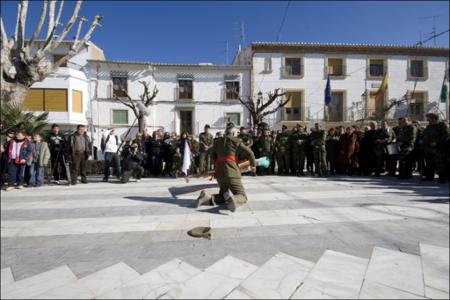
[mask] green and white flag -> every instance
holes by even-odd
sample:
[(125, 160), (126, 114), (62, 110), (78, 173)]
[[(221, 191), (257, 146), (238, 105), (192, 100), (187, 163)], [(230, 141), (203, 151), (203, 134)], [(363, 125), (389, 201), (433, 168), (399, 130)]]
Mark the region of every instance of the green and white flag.
[(444, 78), (443, 84), (441, 89), (440, 100), (441, 103), (445, 103), (447, 101), (448, 95), (448, 87), (446, 82), (447, 80), (447, 73)]

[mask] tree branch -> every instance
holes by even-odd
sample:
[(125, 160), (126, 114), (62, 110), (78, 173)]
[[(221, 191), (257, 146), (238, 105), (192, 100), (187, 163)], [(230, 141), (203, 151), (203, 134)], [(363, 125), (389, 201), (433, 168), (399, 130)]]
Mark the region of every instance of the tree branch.
[(84, 16), (80, 16), (79, 18), (79, 22), (78, 26), (74, 40), (72, 47), (74, 48), (77, 44), (81, 30), (81, 29), (83, 22), (87, 21), (87, 20)]
[(262, 112), (268, 107), (279, 97), (281, 97), (285, 95), (287, 93), (282, 93), (280, 94), (278, 93), (280, 89), (278, 88), (273, 91), (275, 92), (269, 92), (269, 100), (260, 107), (259, 111)]
[(46, 38), (47, 39), (51, 36), (53, 35), (55, 24), (54, 16), (56, 4), (56, 0), (50, 0), (49, 10), (48, 15), (48, 24)]
[(135, 117), (138, 118), (140, 113), (138, 109), (136, 107), (132, 99), (129, 95), (127, 91), (120, 90), (126, 95), (124, 96), (128, 99), (129, 103), (127, 103), (124, 101), (119, 97), (115, 96), (114, 98), (120, 102), (124, 105), (132, 109), (134, 114), (135, 114)]
[(285, 100), (280, 102), (281, 103), (278, 103), (277, 107), (271, 110), (263, 112), (261, 115), (261, 116), (265, 117), (263, 116), (269, 115), (273, 113), (274, 113), (287, 104), (290, 100), (290, 98), (289, 98)]
[(27, 14), (28, 8), (28, 0), (24, 0), (23, 2), (22, 0), (22, 7), (20, 11), (20, 18), (19, 22), (17, 38), (16, 53), (20, 56), (24, 47), (24, 41), (25, 27)]
[(55, 20), (55, 27), (57, 27), (61, 24), (59, 23), (62, 11), (64, 4), (64, 0), (62, 0), (60, 1), (60, 5), (59, 7), (57, 16)]
[(8, 48), (9, 44), (8, 39), (4, 26), (2, 17), (0, 17), (0, 21), (1, 35), (1, 46), (2, 50)]
[(33, 33), (28, 45), (29, 45), (29, 48), (33, 47), (34, 40), (38, 38), (43, 24), (45, 20), (47, 9), (48, 4), (48, 0), (45, 0), (42, 5), (40, 17), (37, 25), (34, 32)]
[(17, 5), (17, 12), (16, 23), (14, 35), (13, 39), (14, 45), (17, 42), (19, 27), (20, 18), (21, 14), (22, 4), (20, 1)]

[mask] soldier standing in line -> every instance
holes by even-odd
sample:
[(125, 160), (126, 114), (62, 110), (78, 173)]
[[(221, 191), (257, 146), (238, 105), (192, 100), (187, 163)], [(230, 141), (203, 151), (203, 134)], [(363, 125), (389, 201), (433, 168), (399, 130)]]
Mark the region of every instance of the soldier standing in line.
[(326, 159), (326, 150), (325, 146), (326, 134), (325, 130), (322, 129), (318, 123), (315, 123), (315, 127), (311, 134), (311, 143), (313, 147), (314, 163), (316, 170), (316, 174), (319, 176), (327, 176)]
[(304, 169), (306, 153), (306, 149), (305, 147), (308, 136), (304, 130), (304, 127), (298, 124), (293, 128), (293, 132), (290, 137), (290, 142), (292, 157), (292, 172), (297, 176), (304, 176)]
[(425, 157), (425, 178), (422, 179), (428, 181), (433, 181), (434, 179), (435, 171), (439, 176), (438, 183), (444, 183), (446, 180), (446, 173), (445, 148), (449, 133), (447, 125), (443, 122), (439, 122), (438, 114), (429, 113), (425, 116), (427, 117), (428, 125), (423, 133), (423, 137)]
[(239, 151), (245, 154), (247, 158), (250, 162), (252, 173), (256, 173), (256, 163), (254, 155), (252, 151), (242, 143), (239, 139), (234, 136), (235, 130), (233, 123), (229, 123), (226, 128), (225, 137), (219, 138), (215, 141), (211, 153), (211, 157), (215, 162), (215, 176), (219, 185), (220, 190), (218, 194), (210, 195), (204, 190), (202, 190), (197, 200), (197, 208), (203, 205), (218, 205), (226, 203), (229, 210), (233, 212), (240, 206), (247, 202), (247, 197), (241, 181), (241, 173), (237, 164), (236, 152)]
[[(250, 133), (249, 134), (245, 128), (246, 127), (241, 127), (240, 130), (238, 137), (244, 145), (251, 149), (253, 145), (253, 139)], [(237, 157), (238, 161), (242, 161), (245, 160), (245, 154), (239, 151), (237, 153)]]
[(199, 169), (200, 173), (207, 173), (209, 170), (211, 164), (210, 161), (210, 149), (213, 145), (213, 137), (211, 133), (209, 133), (210, 125), (206, 124), (204, 128), (204, 132), (200, 133), (199, 138), (200, 147), (199, 164)]
[(375, 176), (379, 176), (385, 170), (385, 162), (387, 167), (388, 165), (387, 161), (389, 158), (389, 154), (387, 151), (387, 145), (389, 145), (395, 141), (395, 134), (393, 130), (389, 127), (386, 121), (381, 121), (381, 127), (376, 130), (374, 134), (375, 152), (376, 163), (375, 164)]
[(275, 145), (276, 157), (278, 165), (278, 175), (290, 175), (290, 164), (291, 154), (290, 150), (291, 150), (290, 136), (287, 130), (287, 125), (282, 125), (282, 131), (277, 137), (275, 141)]
[[(262, 134), (257, 140), (255, 144), (257, 149), (258, 154), (258, 158), (266, 156), (270, 159), (271, 159), (274, 151), (273, 143), (270, 131), (268, 125), (264, 125), (262, 128)], [(262, 168), (258, 167), (258, 175), (265, 175), (268, 173)]]
[(412, 152), (414, 148), (415, 141), (417, 134), (417, 128), (409, 122), (408, 118), (404, 117), (405, 118), (399, 118), (399, 125), (401, 129), (398, 139), (399, 151), (399, 179), (412, 179), (412, 165), (413, 161)]

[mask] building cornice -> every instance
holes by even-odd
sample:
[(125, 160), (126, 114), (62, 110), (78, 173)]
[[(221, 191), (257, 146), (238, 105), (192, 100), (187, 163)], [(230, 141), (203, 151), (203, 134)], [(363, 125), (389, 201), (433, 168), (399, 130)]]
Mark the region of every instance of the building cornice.
[(154, 63), (142, 61), (135, 61), (113, 60), (88, 60), (88, 62), (93, 63), (108, 64), (141, 65), (153, 67), (157, 70), (158, 69), (168, 69), (172, 70), (176, 69), (180, 70), (181, 69), (185, 70), (188, 69), (213, 70), (249, 70), (251, 66), (245, 65), (214, 65), (192, 64), (172, 64)]
[(413, 46), (390, 45), (380, 44), (369, 44), (325, 43), (287, 43), (265, 42), (255, 42), (250, 45), (252, 51), (257, 52), (291, 52), (314, 53), (344, 53), (367, 54), (373, 54), (380, 55), (384, 54), (389, 55), (409, 55), (424, 56), (449, 57), (449, 48), (437, 48)]

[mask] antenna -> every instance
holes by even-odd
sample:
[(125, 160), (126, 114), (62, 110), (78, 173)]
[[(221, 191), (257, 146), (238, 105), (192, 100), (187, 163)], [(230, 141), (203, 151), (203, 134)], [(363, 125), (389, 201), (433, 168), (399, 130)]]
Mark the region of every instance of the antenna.
[(245, 25), (243, 20), (241, 20), (240, 23), (240, 42), (242, 47), (244, 47), (245, 43)]
[(436, 19), (440, 17), (442, 15), (435, 15), (431, 16), (423, 17), (420, 19), (433, 19), (433, 23), (432, 32), (430, 34), (432, 37), (434, 41), (434, 45), (436, 46)]

